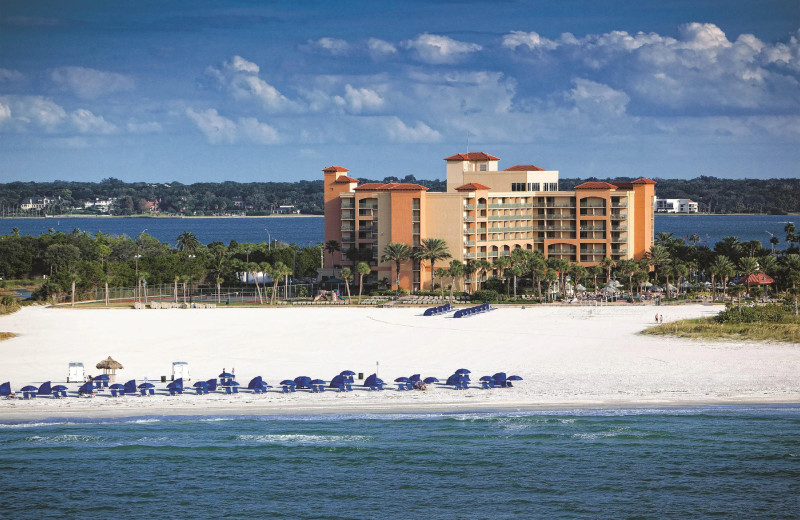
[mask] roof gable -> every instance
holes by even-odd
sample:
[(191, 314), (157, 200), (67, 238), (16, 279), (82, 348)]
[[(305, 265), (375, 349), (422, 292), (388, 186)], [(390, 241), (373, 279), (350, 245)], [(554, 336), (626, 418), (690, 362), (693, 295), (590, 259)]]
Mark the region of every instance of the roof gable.
[(464, 154), (456, 154), (449, 157), (445, 158), (445, 161), (499, 161), (500, 159), (496, 157), (490, 155), (483, 152), (472, 152)]
[(330, 166), (326, 168), (321, 171), (328, 173), (331, 172), (349, 172), (350, 170), (346, 168), (338, 166)]
[(640, 178), (631, 182), (633, 183), (631, 184), (653, 184), (653, 185), (657, 184), (656, 182), (650, 179), (644, 178)]
[(502, 171), (547, 171), (542, 168), (538, 167), (534, 165), (515, 165)]
[(482, 184), (478, 183), (469, 183), (455, 188), (456, 191), (468, 191), (487, 190), (491, 189), (491, 188)]
[(356, 183), (359, 181), (358, 180), (345, 175), (339, 177), (333, 182), (338, 183)]
[(588, 181), (590, 182), (585, 182), (574, 187), (574, 189), (616, 189), (616, 186), (607, 182), (597, 181)]

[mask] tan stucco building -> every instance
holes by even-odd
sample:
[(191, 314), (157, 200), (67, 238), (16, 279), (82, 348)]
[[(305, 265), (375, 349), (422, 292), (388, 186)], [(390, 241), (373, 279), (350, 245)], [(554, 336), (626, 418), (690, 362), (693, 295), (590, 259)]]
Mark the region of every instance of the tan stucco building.
[[(653, 244), (654, 181), (643, 178), (630, 182), (586, 182), (575, 187), (574, 191), (559, 191), (557, 171), (547, 171), (532, 165), (518, 165), (502, 170), (498, 170), (499, 158), (480, 152), (453, 155), (446, 158), (447, 192), (429, 192), (425, 186), (403, 183), (367, 183), (359, 185), (346, 168), (332, 166), (324, 169), (325, 241), (335, 240), (341, 244), (341, 252), (325, 256), (325, 271), (354, 264), (345, 256), (349, 249), (361, 250), (361, 261), (369, 260), (379, 278), (394, 280), (393, 264), (379, 261), (385, 246), (391, 242), (402, 242), (414, 247), (424, 238), (440, 238), (446, 240), (452, 257), (463, 262), (482, 259), (489, 260), (508, 255), (515, 248), (541, 251), (546, 258), (557, 257), (585, 265), (595, 265), (607, 256), (615, 260), (630, 258), (641, 259)], [(409, 260), (401, 269), (399, 279), (401, 288), (426, 289), (430, 278), (429, 267)]]

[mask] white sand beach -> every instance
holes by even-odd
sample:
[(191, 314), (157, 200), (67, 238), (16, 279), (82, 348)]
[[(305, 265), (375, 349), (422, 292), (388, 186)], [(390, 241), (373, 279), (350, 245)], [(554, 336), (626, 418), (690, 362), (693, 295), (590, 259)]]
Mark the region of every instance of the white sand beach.
[[(167, 396), (163, 392), (151, 397), (112, 398), (102, 394), (92, 398), (0, 400), (0, 417), (7, 420), (53, 417), (100, 417), (166, 414), (247, 414), (425, 412), (592, 407), (644, 407), (739, 403), (800, 403), (800, 345), (779, 343), (717, 342), (643, 336), (636, 333), (653, 324), (656, 311), (664, 316), (664, 321), (715, 314), (721, 307), (699, 306), (547, 306), (509, 307), (459, 320), (448, 316), (423, 317), (421, 308), (300, 307), (296, 308), (231, 308), (154, 310), (27, 307), (14, 314), (0, 317), (0, 330), (18, 333), (18, 337), (1, 342), (0, 382), (9, 380), (14, 391), (28, 384), (65, 382), (69, 362), (84, 362), (87, 374), (98, 375), (95, 364), (109, 355), (123, 364), (116, 381), (147, 378), (162, 390), (161, 376), (171, 376), (172, 361), (189, 362), (192, 381), (216, 377), (223, 369), (234, 370), (244, 389), (251, 378), (258, 375), (277, 388), (263, 395), (253, 393)], [(354, 392), (280, 393), (278, 382), (302, 375), (328, 380), (346, 368), (367, 375), (375, 372), (378, 361), (378, 375), (387, 382), (416, 373), (445, 380), (456, 368), (470, 368), (473, 380), (502, 371), (524, 377), (514, 388), (458, 391), (439, 385), (427, 391), (396, 391), (391, 383), (383, 392), (371, 392), (354, 384)]]

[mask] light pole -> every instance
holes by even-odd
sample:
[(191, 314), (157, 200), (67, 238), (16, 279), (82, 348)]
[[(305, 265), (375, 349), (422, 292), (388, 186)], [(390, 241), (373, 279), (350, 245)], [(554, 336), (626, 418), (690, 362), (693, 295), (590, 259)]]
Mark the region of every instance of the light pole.
[(187, 258), (189, 259), (189, 275), (190, 279), (189, 286), (189, 290), (190, 304), (193, 301), (192, 288), (193, 277), (192, 266), (193, 259), (197, 256), (193, 254), (189, 254)]
[(271, 235), (268, 229), (265, 228), (264, 230), (267, 232), (269, 239), (268, 246), (268, 248), (271, 252), (271, 244), (272, 240), (271, 239)]
[(138, 254), (134, 256), (135, 260), (135, 274), (136, 280), (135, 297), (135, 301), (138, 302), (139, 300), (139, 288), (138, 267), (138, 260), (143, 256), (139, 254)]

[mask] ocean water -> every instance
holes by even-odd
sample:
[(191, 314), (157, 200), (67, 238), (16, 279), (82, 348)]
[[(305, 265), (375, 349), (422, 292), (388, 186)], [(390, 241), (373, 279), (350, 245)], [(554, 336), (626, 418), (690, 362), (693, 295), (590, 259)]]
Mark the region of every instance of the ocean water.
[[(227, 244), (231, 241), (257, 243), (274, 240), (306, 246), (324, 242), (324, 218), (319, 216), (311, 217), (273, 218), (146, 218), (139, 217), (129, 218), (8, 218), (0, 219), (0, 235), (11, 234), (15, 226), (23, 234), (38, 235), (52, 230), (68, 233), (76, 228), (94, 234), (99, 231), (115, 235), (126, 235), (133, 237), (144, 231), (163, 242), (175, 244), (177, 238), (183, 231), (193, 231), (205, 245), (213, 241), (221, 241)], [(760, 240), (765, 248), (770, 246), (769, 241), (771, 232), (781, 240), (781, 248), (786, 246), (784, 227), (788, 221), (794, 221), (796, 226), (800, 228), (800, 219), (795, 216), (772, 216), (768, 215), (740, 216), (717, 215), (679, 216), (657, 215), (655, 219), (656, 232), (669, 232), (680, 238), (686, 239), (696, 233), (702, 238), (699, 244), (712, 246), (726, 236), (737, 236), (743, 241)]]
[(77, 418), (19, 423), (0, 422), (0, 474), (3, 478), (0, 509), (2, 518), (299, 518), (303, 519), (404, 518), (485, 518), (504, 519), (553, 518), (722, 518), (797, 519), (800, 511), (800, 406), (741, 407), (675, 409), (378, 415), (163, 417), (82, 420)]

